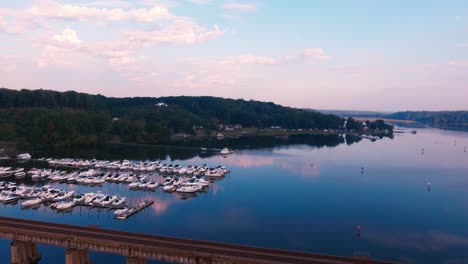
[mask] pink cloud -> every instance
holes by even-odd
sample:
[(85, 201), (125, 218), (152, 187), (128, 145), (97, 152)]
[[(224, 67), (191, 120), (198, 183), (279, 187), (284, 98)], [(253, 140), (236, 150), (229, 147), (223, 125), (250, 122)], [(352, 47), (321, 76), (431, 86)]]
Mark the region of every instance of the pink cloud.
[(58, 19), (69, 19), (83, 21), (95, 20), (110, 21), (126, 21), (124, 20), (148, 23), (163, 20), (168, 20), (174, 17), (167, 8), (160, 6), (154, 6), (151, 8), (142, 8), (126, 10), (119, 8), (101, 8), (67, 4), (62, 4), (58, 2), (50, 0), (39, 0), (34, 3), (32, 7), (25, 12), (25, 16)]
[(224, 8), (226, 9), (238, 11), (255, 11), (257, 7), (253, 4), (239, 3), (235, 2), (232, 2), (224, 4)]
[(449, 61), (448, 64), (450, 66), (457, 66), (461, 67), (468, 66), (468, 60), (451, 60), (453, 61)]

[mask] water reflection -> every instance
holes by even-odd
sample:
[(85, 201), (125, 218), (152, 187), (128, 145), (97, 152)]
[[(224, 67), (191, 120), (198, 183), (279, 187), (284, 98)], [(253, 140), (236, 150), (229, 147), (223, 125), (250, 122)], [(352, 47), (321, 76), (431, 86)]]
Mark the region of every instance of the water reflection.
[[(123, 158), (121, 153), (126, 153), (124, 158), (132, 160), (156, 160), (156, 159), (173, 161), (176, 160), (187, 160), (195, 157), (206, 158), (217, 156), (221, 148), (228, 147), (235, 150), (256, 149), (273, 149), (277, 147), (281, 147), (299, 145), (305, 145), (316, 148), (331, 147), (335, 147), (346, 142), (349, 145), (359, 142), (362, 138), (358, 136), (346, 135), (346, 141), (343, 135), (293, 135), (291, 136), (272, 136), (252, 137), (226, 138), (222, 140), (209, 140), (199, 141), (177, 142), (170, 147), (164, 146), (113, 145), (108, 145), (95, 148), (71, 148), (55, 151), (35, 151), (34, 156), (41, 156), (59, 158), (67, 157), (72, 158), (94, 158), (104, 160), (118, 160)], [(209, 151), (201, 151), (201, 148), (207, 148)]]
[[(259, 142), (242, 139), (201, 143), (192, 150), (163, 148), (109, 147), (94, 152), (69, 150), (67, 155), (53, 153), (58, 157), (94, 157), (102, 159), (159, 159), (168, 162), (172, 160), (184, 165), (191, 164), (225, 165), (233, 172), (221, 181), (214, 182), (206, 193), (201, 193), (196, 197), (188, 197), (157, 191), (153, 193), (129, 190), (124, 185), (104, 184), (100, 189), (104, 193), (124, 195), (133, 203), (147, 199), (156, 201), (153, 206), (125, 221), (115, 221), (111, 211), (79, 207), (68, 213), (59, 215), (45, 206), (32, 210), (21, 210), (18, 205), (0, 205), (2, 215), (81, 225), (95, 225), (114, 229), (232, 243), (243, 243), (251, 245), (350, 256), (356, 251), (370, 252), (372, 257), (409, 263), (455, 263), (468, 258), (467, 230), (468, 214), (468, 154), (463, 150), (468, 144), (468, 134), (430, 129), (419, 129), (417, 134), (396, 134), (394, 139), (385, 138), (374, 142), (337, 136), (294, 138), (270, 138)], [(200, 154), (199, 146), (216, 148), (227, 147), (240, 150), (226, 158), (213, 153)], [(57, 184), (53, 187), (86, 192), (95, 190), (89, 187)], [(356, 231), (357, 225), (363, 226), (358, 240)], [(107, 258), (97, 258), (97, 263), (106, 263)], [(55, 263), (48, 260), (45, 251), (43, 263)], [(429, 193), (427, 186), (428, 180), (432, 185)], [(25, 184), (32, 185), (38, 184), (26, 180)], [(24, 166), (41, 166), (38, 164), (27, 164)]]

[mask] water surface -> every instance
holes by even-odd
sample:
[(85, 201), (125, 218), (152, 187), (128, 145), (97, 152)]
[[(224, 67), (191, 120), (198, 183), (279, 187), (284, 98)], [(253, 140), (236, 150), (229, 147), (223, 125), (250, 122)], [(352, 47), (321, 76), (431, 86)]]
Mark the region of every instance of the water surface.
[[(468, 155), (463, 148), (468, 145), (468, 133), (446, 131), (435, 129), (419, 129), (417, 134), (404, 133), (373, 142), (335, 136), (310, 136), (301, 138), (243, 139), (209, 143), (211, 147), (226, 147), (242, 149), (225, 158), (212, 153), (200, 153), (196, 144), (193, 149), (109, 147), (98, 150), (69, 150), (65, 153), (47, 153), (51, 156), (125, 159), (158, 159), (181, 164), (195, 164), (224, 165), (232, 171), (225, 179), (215, 182), (208, 192), (189, 198), (157, 191), (153, 193), (129, 191), (126, 186), (106, 183), (102, 188), (53, 184), (58, 187), (83, 192), (99, 189), (106, 193), (123, 195), (133, 202), (149, 199), (155, 200), (155, 205), (125, 221), (114, 220), (112, 211), (76, 207), (71, 213), (59, 214), (45, 207), (34, 210), (21, 210), (19, 205), (0, 205), (0, 214), (6, 216), (80, 225), (96, 225), (105, 228), (179, 237), (279, 248), (337, 255), (350, 256), (359, 251), (368, 252), (373, 258), (411, 263), (467, 263), (468, 259)], [(64, 261), (64, 249), (40, 245), (44, 263), (60, 263)], [(124, 263), (123, 257), (93, 253), (90, 257), (97, 263)], [(1, 258), (9, 256), (9, 241), (1, 240), (0, 251)], [(358, 237), (356, 228), (359, 224), (362, 228)], [(426, 185), (431, 181), (431, 189)]]

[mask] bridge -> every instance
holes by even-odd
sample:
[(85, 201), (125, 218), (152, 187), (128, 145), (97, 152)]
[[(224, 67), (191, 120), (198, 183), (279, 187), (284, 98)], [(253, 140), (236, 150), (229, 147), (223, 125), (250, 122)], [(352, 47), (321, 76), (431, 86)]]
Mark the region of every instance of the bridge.
[(41, 257), (37, 249), (37, 243), (67, 248), (65, 258), (66, 264), (87, 264), (91, 263), (88, 255), (88, 251), (116, 254), (125, 256), (128, 264), (142, 264), (149, 260), (155, 260), (185, 264), (231, 264), (238, 263), (261, 264), (289, 263), (300, 264), (390, 264), (390, 262), (367, 259), (333, 256), (283, 250), (262, 248), (194, 240), (143, 234), (89, 227), (77, 226), (11, 218), (0, 217), (0, 237), (12, 240), (11, 245), (11, 264), (26, 264), (39, 263)]

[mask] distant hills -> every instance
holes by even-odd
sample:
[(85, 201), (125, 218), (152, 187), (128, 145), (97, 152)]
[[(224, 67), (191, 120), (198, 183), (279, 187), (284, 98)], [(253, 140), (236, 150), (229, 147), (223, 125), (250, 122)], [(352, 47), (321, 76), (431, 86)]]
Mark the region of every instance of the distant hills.
[(324, 110), (315, 110), (325, 114), (334, 114), (343, 117), (348, 117), (377, 118), (381, 118), (393, 120), (409, 120), (433, 127), (447, 129), (468, 131), (468, 111), (406, 111), (391, 113), (371, 111)]
[(403, 112), (399, 112), (388, 115), (387, 118), (402, 120), (411, 120), (428, 125), (434, 127), (447, 129), (460, 130), (468, 131), (468, 111), (407, 111)]
[(343, 117), (358, 117), (379, 118), (384, 118), (388, 115), (392, 114), (392, 112), (385, 112), (369, 111), (349, 110), (322, 110), (308, 109), (304, 109), (310, 111), (315, 111), (326, 114), (331, 114)]
[(204, 128), (208, 134), (211, 130), (216, 130), (222, 125), (236, 124), (246, 127), (264, 127), (277, 126), (289, 129), (307, 129), (311, 128), (324, 129), (338, 129), (344, 124), (344, 118), (334, 115), (286, 107), (269, 102), (238, 100), (204, 96), (198, 97), (181, 96), (152, 98), (150, 97), (114, 98), (71, 91), (61, 92), (46, 90), (14, 90), (4, 88), (0, 90), (0, 141), (19, 141), (26, 144), (45, 146), (62, 146), (94, 144), (113, 142), (129, 142), (155, 144), (169, 141), (172, 135), (179, 133), (191, 135), (195, 134), (195, 128)]

